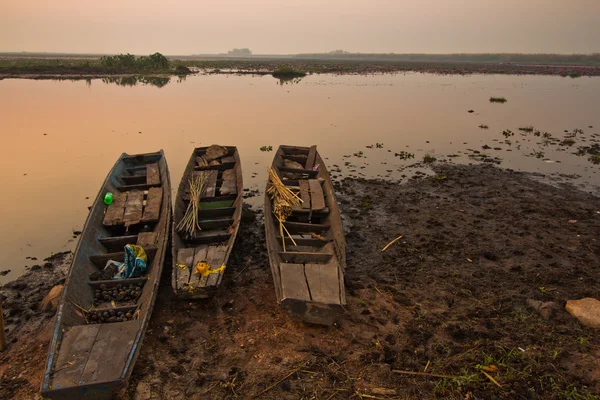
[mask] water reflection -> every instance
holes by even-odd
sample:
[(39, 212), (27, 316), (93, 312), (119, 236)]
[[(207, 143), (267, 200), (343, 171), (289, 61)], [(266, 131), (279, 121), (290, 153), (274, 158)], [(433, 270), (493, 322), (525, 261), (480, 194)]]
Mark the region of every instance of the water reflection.
[[(106, 84), (116, 84), (120, 86), (126, 86), (131, 87), (135, 86), (139, 84), (157, 86), (155, 87), (161, 88), (167, 85), (171, 81), (171, 77), (161, 77), (139, 76), (128, 76), (124, 77), (106, 77), (101, 80)], [(180, 77), (177, 81), (181, 82), (182, 78)]]
[(278, 83), (283, 86), (285, 84), (291, 84), (291, 85), (300, 83), (300, 82), (302, 79), (302, 77), (282, 77), (278, 78), (279, 82)]

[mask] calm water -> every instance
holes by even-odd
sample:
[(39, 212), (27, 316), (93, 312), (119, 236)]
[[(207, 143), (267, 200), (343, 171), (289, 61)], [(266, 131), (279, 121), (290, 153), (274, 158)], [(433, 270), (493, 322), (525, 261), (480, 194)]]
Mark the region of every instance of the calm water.
[[(395, 179), (413, 175), (405, 167), (423, 159), (426, 153), (437, 156), (458, 155), (455, 162), (470, 162), (468, 148), (502, 158), (502, 166), (528, 171), (579, 174), (578, 183), (592, 185), (600, 183), (599, 166), (572, 154), (579, 145), (589, 145), (600, 138), (600, 78), (573, 79), (556, 77), (484, 76), (456, 77), (416, 74), (368, 76), (309, 76), (297, 83), (281, 85), (273, 77), (225, 76), (193, 76), (182, 82), (173, 81), (162, 87), (148, 85), (122, 86), (97, 80), (86, 82), (15, 80), (0, 81), (0, 130), (3, 141), (0, 175), (2, 186), (0, 216), (2, 220), (0, 270), (12, 269), (0, 282), (13, 279), (51, 253), (74, 248), (73, 230), (81, 230), (91, 203), (108, 171), (122, 152), (139, 153), (165, 149), (175, 189), (193, 147), (215, 143), (238, 146), (243, 160), (245, 187), (262, 189), (273, 153), (258, 151), (264, 145), (294, 144), (303, 145), (318, 144), (321, 154), (328, 158), (329, 167), (339, 165), (344, 173), (369, 177), (384, 176)], [(537, 144), (543, 138), (519, 132), (517, 128), (530, 125), (563, 140), (565, 130), (582, 129), (573, 148)], [(415, 159), (402, 160), (393, 155), (403, 150), (415, 154)], [(489, 96), (503, 96), (509, 101), (504, 104), (489, 104)], [(502, 133), (506, 128), (516, 133), (508, 146)], [(383, 142), (383, 148), (365, 148)], [(38, 261), (26, 260), (28, 256), (38, 257)], [(478, 128), (482, 124), (490, 126), (488, 130)], [(352, 156), (361, 150), (363, 157)]]

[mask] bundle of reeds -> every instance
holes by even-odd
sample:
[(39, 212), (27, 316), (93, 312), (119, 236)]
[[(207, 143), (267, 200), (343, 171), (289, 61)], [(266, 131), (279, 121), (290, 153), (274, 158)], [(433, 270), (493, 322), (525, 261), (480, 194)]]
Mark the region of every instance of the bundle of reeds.
[(292, 242), (296, 246), (295, 241), (285, 227), (284, 223), (288, 217), (292, 214), (292, 207), (300, 205), (303, 201), (283, 183), (275, 171), (271, 168), (269, 168), (269, 185), (267, 192), (272, 200), (273, 206), (273, 212), (279, 222), (280, 234), (282, 238), (282, 244), (284, 252), (286, 251), (284, 232), (285, 231)]
[(179, 232), (187, 234), (189, 236), (193, 236), (196, 230), (201, 230), (198, 217), (200, 206), (201, 195), (203, 190), (206, 177), (205, 171), (199, 171), (197, 172), (192, 172), (192, 176), (189, 180), (190, 196), (190, 202), (188, 205), (186, 212), (176, 228)]

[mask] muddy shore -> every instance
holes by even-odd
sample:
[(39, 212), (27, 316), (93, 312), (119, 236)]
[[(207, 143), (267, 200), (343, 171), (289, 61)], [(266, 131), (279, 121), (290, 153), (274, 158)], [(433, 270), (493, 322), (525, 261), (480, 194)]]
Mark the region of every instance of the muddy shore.
[(109, 78), (125, 79), (134, 76), (143, 76), (147, 78), (162, 78), (179, 75), (186, 75), (191, 72), (186, 68), (210, 74), (253, 75), (271, 75), (282, 66), (289, 66), (304, 73), (312, 74), (359, 75), (415, 72), (444, 75), (502, 74), (507, 75), (537, 75), (558, 76), (574, 78), (600, 76), (600, 65), (580, 65), (532, 63), (468, 62), (431, 61), (357, 60), (296, 59), (289, 58), (283, 59), (196, 59), (184, 58), (171, 61), (188, 72), (178, 73), (174, 70), (171, 74), (139, 72), (135, 74), (128, 72), (121, 73), (104, 69), (99, 66), (97, 59), (76, 60), (56, 59), (56, 65), (50, 64), (44, 59), (7, 59), (13, 62), (7, 63), (0, 59), (0, 79), (59, 79), (79, 80)]
[[(246, 211), (223, 285), (217, 295), (209, 301), (187, 302), (176, 300), (170, 286), (170, 265), (166, 266), (156, 305), (129, 387), (120, 395), (120, 399), (248, 398), (275, 399), (317, 398), (322, 399), (374, 398), (527, 399), (591, 398), (600, 391), (600, 340), (597, 330), (585, 327), (564, 310), (566, 300), (600, 296), (600, 199), (566, 184), (550, 186), (521, 173), (486, 164), (467, 166), (433, 163), (434, 176), (416, 178), (405, 184), (344, 178), (337, 181), (336, 188), (347, 231), (348, 263), (346, 286), (348, 301), (346, 315), (332, 327), (311, 326), (291, 321), (277, 305), (265, 248), (261, 213)], [(50, 265), (31, 271), (1, 288), (9, 349), (0, 354), (0, 398), (30, 399), (37, 396), (53, 322), (53, 314), (40, 312), (39, 303), (52, 287), (63, 282), (70, 260), (69, 253), (48, 258)], [(548, 321), (526, 305), (526, 299), (556, 302), (556, 312)], [(444, 378), (405, 374), (392, 371), (424, 372), (448, 376)], [(401, 234), (403, 238), (383, 252), (382, 247)]]

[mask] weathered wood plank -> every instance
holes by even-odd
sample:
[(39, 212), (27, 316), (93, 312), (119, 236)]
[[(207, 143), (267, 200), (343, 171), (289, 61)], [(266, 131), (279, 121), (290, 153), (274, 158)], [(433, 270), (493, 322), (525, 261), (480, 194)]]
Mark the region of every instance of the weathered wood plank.
[(157, 222), (159, 219), (163, 196), (163, 189), (160, 187), (156, 188), (149, 188), (148, 195), (146, 203), (143, 214), (142, 222)]
[(328, 215), (329, 214), (329, 210), (330, 209), (326, 208), (319, 210), (313, 210), (298, 208), (293, 208), (292, 214), (296, 214), (300, 215), (303, 214), (307, 214), (312, 213), (312, 216), (319, 217), (324, 217)]
[(136, 244), (147, 250), (151, 248), (157, 248), (159, 236), (158, 232), (140, 232), (138, 236)]
[(207, 253), (208, 249), (207, 246), (202, 246), (194, 248), (194, 258), (190, 270), (190, 274), (189, 285), (192, 291), (199, 287), (203, 286), (206, 281), (206, 277), (204, 277), (200, 274), (196, 272), (196, 266), (198, 262), (205, 262), (207, 257)]
[[(210, 246), (214, 250), (208, 254), (207, 258), (207, 262), (211, 269), (216, 269), (222, 266), (224, 261), (225, 256), (227, 251), (227, 245), (221, 245), (219, 246)], [(222, 271), (218, 273), (212, 273), (207, 277), (206, 286), (216, 286), (219, 280), (220, 275), (224, 273)]]
[(279, 265), (281, 277), (282, 294), (283, 298), (290, 298), (308, 301), (312, 300), (311, 299), (304, 271), (304, 265), (298, 264), (287, 263)]
[(195, 252), (195, 248), (179, 248), (176, 261), (178, 265), (173, 266), (174, 271), (176, 268), (176, 280), (177, 290), (186, 290), (190, 279), (192, 265), (194, 260)]
[(138, 235), (126, 235), (128, 236), (107, 237), (98, 239), (100, 243), (102, 243), (107, 250), (107, 251), (112, 252), (116, 251), (123, 250), (124, 246), (128, 244), (136, 244), (138, 241)]
[(141, 184), (145, 184), (147, 179), (145, 175), (132, 175), (126, 176), (126, 175), (120, 177), (124, 184), (129, 185)]
[(221, 158), (221, 162), (224, 164), (235, 163), (235, 157), (233, 156), (226, 156)]
[(152, 163), (154, 164), (147, 164), (146, 167), (146, 183), (150, 185), (160, 185), (160, 172), (159, 167), (157, 163)]
[(53, 381), (53, 386), (72, 386), (78, 383), (82, 374), (96, 338), (100, 329), (100, 325), (80, 325), (72, 327), (65, 332), (57, 357)]
[(323, 191), (321, 185), (319, 181), (315, 179), (309, 179), (308, 182), (310, 187), (311, 199), (311, 209), (317, 211), (325, 209), (326, 205)]
[(299, 233), (307, 233), (312, 232), (316, 233), (325, 232), (329, 230), (330, 226), (326, 224), (317, 224), (307, 223), (295, 222), (285, 221), (284, 225), (288, 231), (292, 234)]
[(218, 175), (218, 171), (214, 170), (210, 170), (208, 171), (194, 172), (195, 175), (200, 173), (205, 175), (204, 180), (203, 186), (201, 194), (201, 198), (212, 197), (216, 197), (216, 187)]
[(303, 202), (302, 201), (301, 207), (304, 209), (310, 209), (311, 205), (310, 188), (309, 181), (305, 180), (299, 180), (300, 192), (300, 196)]
[[(317, 176), (318, 172), (318, 171), (309, 170), (305, 169), (300, 169), (284, 167), (279, 167), (279, 170), (283, 173), (289, 173), (296, 174), (296, 178), (299, 175), (306, 175), (311, 178)], [(289, 179), (293, 179), (293, 176), (292, 178)]]
[(316, 155), (316, 149), (317, 147), (318, 146), (314, 145), (310, 147), (305, 167), (305, 169), (310, 170), (312, 170), (315, 165)]
[(313, 301), (328, 304), (340, 304), (340, 282), (336, 263), (331, 263), (327, 264), (305, 264), (305, 272), (311, 296)]
[(124, 251), (119, 251), (121, 252), (117, 252), (102, 254), (96, 254), (89, 257), (90, 261), (98, 268), (101, 270), (106, 266), (106, 264), (109, 260), (113, 260), (119, 262), (123, 262), (125, 253)]
[(332, 253), (310, 252), (305, 252), (287, 251), (285, 252), (280, 252), (278, 253), (281, 258), (284, 262), (297, 264), (318, 263), (325, 263), (329, 261), (333, 255)]
[[(324, 241), (319, 239), (313, 238), (301, 238), (293, 237), (294, 241), (297, 246), (304, 246), (321, 247), (328, 243), (330, 240)], [(288, 249), (290, 250), (294, 250), (294, 244), (290, 238), (286, 234), (285, 239), (286, 246), (293, 246)], [(281, 243), (281, 236), (277, 236), (277, 240)]]
[(232, 195), (237, 194), (237, 183), (235, 169), (231, 168), (223, 171), (222, 178), (222, 183), (220, 187), (220, 195)]
[(104, 324), (100, 325), (99, 331), (80, 379), (82, 382), (107, 381), (119, 379), (126, 362), (129, 357), (139, 326), (139, 320), (133, 320), (124, 322)]
[(119, 190), (122, 192), (135, 190), (139, 190), (143, 191), (147, 190), (152, 187), (160, 186), (160, 184), (155, 184), (151, 185), (146, 183), (142, 184), (140, 184), (124, 185), (119, 187)]
[(123, 223), (123, 219), (124, 215), (126, 202), (127, 202), (128, 192), (120, 192), (113, 196), (113, 202), (108, 207), (106, 212), (104, 216), (103, 225), (106, 226), (110, 226), (119, 225)]
[(222, 242), (228, 240), (231, 235), (228, 228), (217, 229), (219, 230), (214, 229), (210, 230), (196, 232), (194, 236), (186, 239), (186, 243), (195, 244), (206, 244)]
[(142, 217), (144, 195), (143, 191), (133, 190), (128, 193), (127, 200), (125, 206), (125, 210), (123, 218), (123, 222), (126, 227), (137, 224), (141, 221)]

